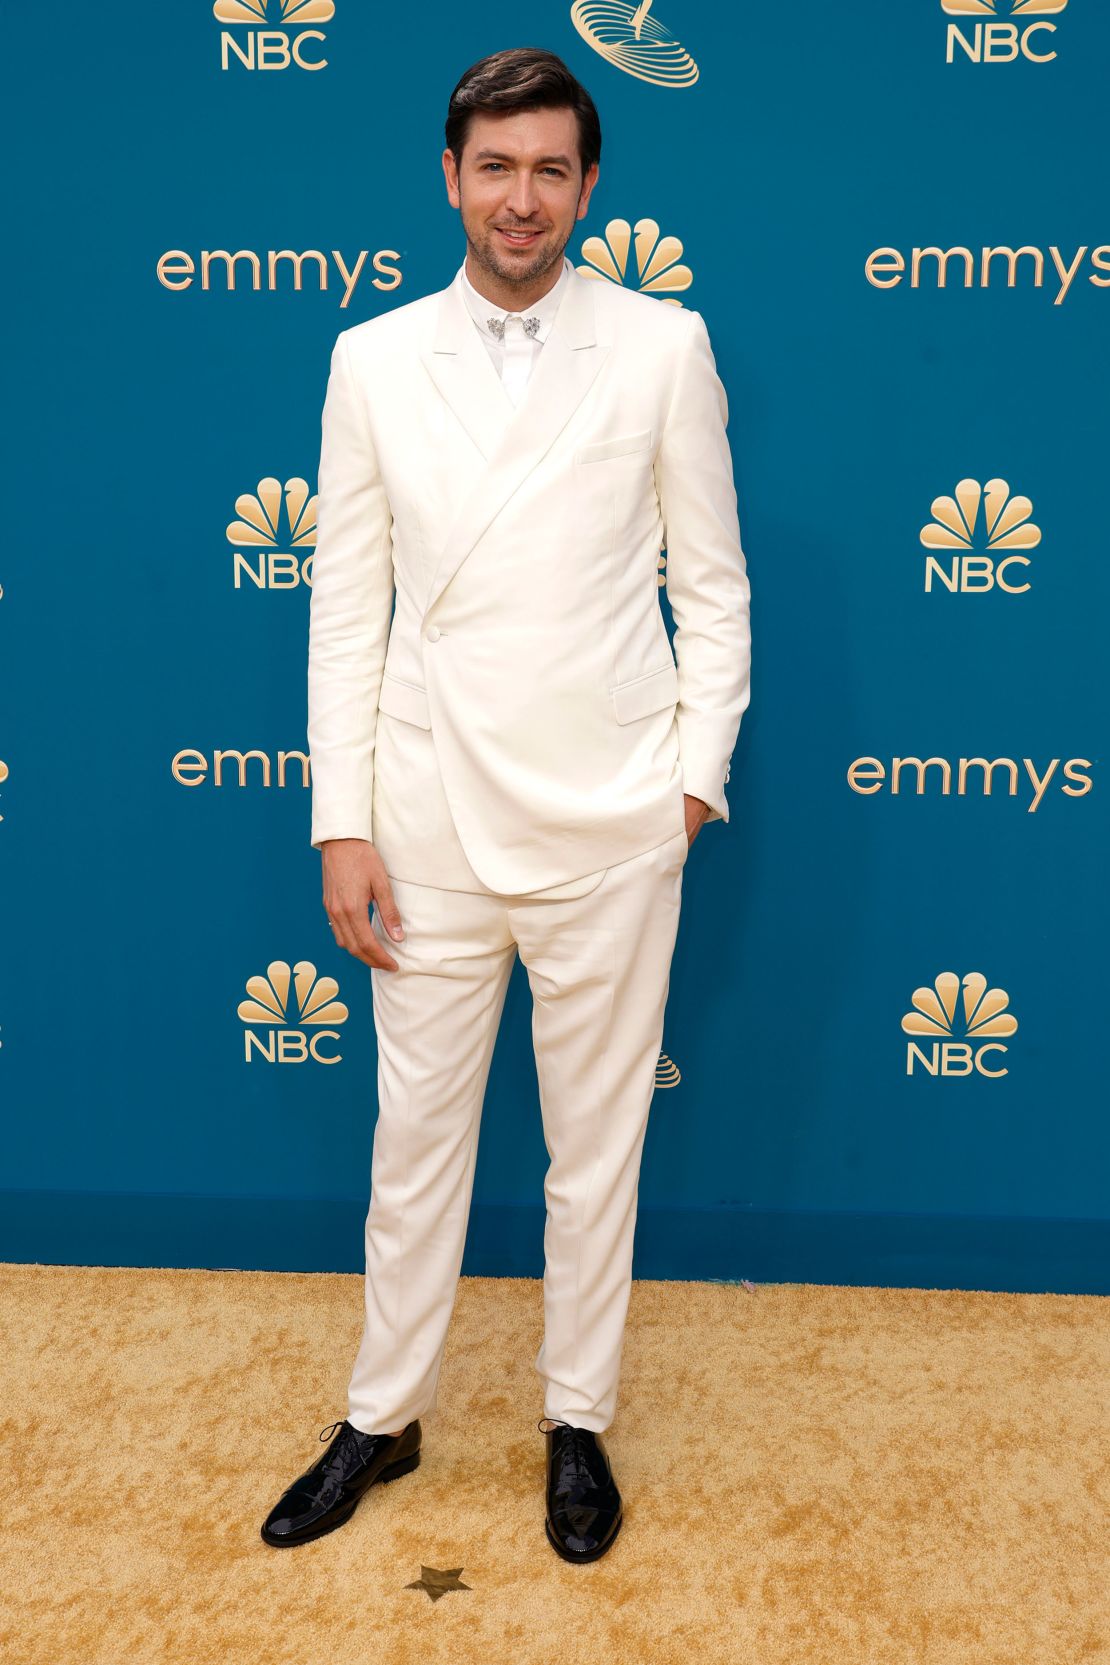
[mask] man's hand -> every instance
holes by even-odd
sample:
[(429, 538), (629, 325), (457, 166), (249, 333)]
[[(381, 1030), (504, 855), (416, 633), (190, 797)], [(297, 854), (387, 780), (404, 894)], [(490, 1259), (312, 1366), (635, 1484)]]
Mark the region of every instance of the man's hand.
[(709, 806), (702, 800), (690, 794), (684, 794), (684, 803), (686, 827), (686, 832), (691, 846), (709, 812)]
[(397, 963), (384, 949), (370, 922), (369, 911), (372, 902), (376, 902), (388, 934), (398, 940), (403, 939), (402, 924), (383, 861), (371, 842), (362, 839), (346, 838), (325, 841), (322, 846), (323, 902), (338, 945), (372, 968), (397, 970)]

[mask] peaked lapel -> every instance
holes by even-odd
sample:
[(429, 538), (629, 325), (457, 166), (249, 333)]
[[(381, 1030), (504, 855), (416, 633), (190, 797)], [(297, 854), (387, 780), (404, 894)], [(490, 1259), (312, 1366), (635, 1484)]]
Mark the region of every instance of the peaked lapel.
[(578, 407), (611, 350), (611, 334), (604, 318), (596, 314), (594, 280), (582, 277), (571, 267), (563, 296), (518, 405), (514, 409), (462, 297), (460, 275), (440, 294), (432, 344), (420, 350), (420, 357), (436, 387), (486, 460), (463, 499), (437, 558), (426, 600), (426, 611), (430, 609), (500, 509), (539, 462)]

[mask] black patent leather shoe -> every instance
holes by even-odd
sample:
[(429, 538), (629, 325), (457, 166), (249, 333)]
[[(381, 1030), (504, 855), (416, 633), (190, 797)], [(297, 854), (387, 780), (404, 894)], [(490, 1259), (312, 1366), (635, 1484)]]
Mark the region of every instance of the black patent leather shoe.
[(536, 1425), (556, 1424), (544, 1429), (547, 1445), (546, 1514), (545, 1529), (550, 1544), (563, 1559), (573, 1562), (591, 1562), (607, 1552), (616, 1537), (622, 1523), (622, 1502), (601, 1434), (546, 1416)]
[(387, 1482), (415, 1469), (420, 1461), (421, 1429), (419, 1419), (411, 1421), (399, 1435), (364, 1433), (345, 1420), (323, 1429), (321, 1441), (337, 1430), (326, 1452), (288, 1488), (262, 1524), (261, 1536), (270, 1546), (283, 1547), (308, 1542), (344, 1524), (353, 1514), (363, 1494), (376, 1482)]

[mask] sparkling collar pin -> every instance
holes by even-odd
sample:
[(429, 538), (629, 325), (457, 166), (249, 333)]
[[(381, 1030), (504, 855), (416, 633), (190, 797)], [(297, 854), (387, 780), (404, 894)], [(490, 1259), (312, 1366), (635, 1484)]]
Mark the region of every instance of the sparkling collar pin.
[[(488, 328), (499, 339), (503, 339), (507, 317), (521, 315), (507, 314), (505, 320), (490, 316), (487, 320)], [(527, 337), (534, 338), (539, 330), (541, 320), (537, 315), (526, 318), (520, 318)]]

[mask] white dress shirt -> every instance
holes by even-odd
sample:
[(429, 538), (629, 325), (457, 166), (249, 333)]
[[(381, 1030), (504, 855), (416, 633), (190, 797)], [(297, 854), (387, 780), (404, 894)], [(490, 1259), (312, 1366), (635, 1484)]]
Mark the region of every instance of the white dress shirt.
[[(534, 337), (529, 337), (524, 331), (521, 313), (510, 312), (490, 301), (475, 288), (467, 275), (464, 262), (460, 269), (464, 299), (508, 395), (514, 406), (518, 404), (550, 328), (569, 278), (570, 264), (564, 254), (561, 274), (551, 289), (536, 302), (523, 310), (523, 316), (540, 318), (540, 325)], [(489, 329), (487, 321), (491, 316), (505, 322), (504, 337), (500, 338)]]

